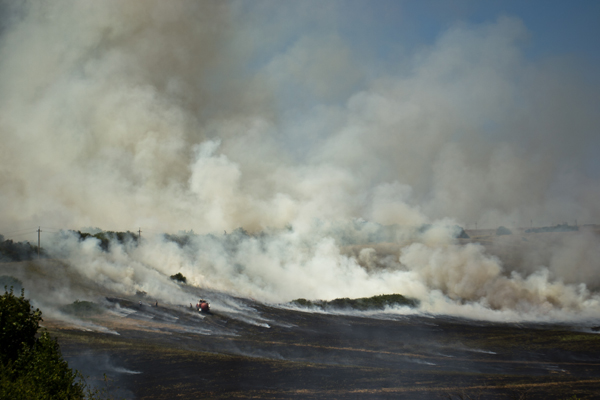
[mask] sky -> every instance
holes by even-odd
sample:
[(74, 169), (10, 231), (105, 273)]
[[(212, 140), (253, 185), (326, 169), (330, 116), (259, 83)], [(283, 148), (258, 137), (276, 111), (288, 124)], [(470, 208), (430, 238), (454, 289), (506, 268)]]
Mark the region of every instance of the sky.
[[(100, 226), (106, 229), (133, 229), (217, 231), (241, 226), (251, 230), (307, 223), (311, 220), (363, 218), (381, 223), (413, 224), (449, 218), (464, 226), (483, 226), (595, 222), (600, 218), (595, 199), (599, 192), (598, 75), (598, 2), (520, 1), (340, 1), (175, 2), (170, 6), (152, 2), (92, 3), (3, 2), (0, 73), (3, 147), (1, 204), (6, 211), (0, 218), (9, 231), (39, 225), (67, 227)], [(208, 183), (209, 169), (222, 177)]]
[(285, 30), (269, 38), (268, 47), (255, 53), (254, 65), (263, 65), (277, 53), (294, 44), (297, 40), (310, 33), (339, 35), (358, 57), (358, 62), (371, 69), (371, 74), (382, 73), (378, 68), (393, 68), (404, 61), (414, 53), (434, 44), (448, 29), (461, 24), (473, 26), (494, 22), (502, 17), (514, 17), (524, 25), (526, 32), (521, 39), (522, 51), (527, 60), (538, 62), (570, 63), (578, 68), (580, 73), (585, 74), (585, 79), (596, 80), (598, 65), (600, 61), (600, 45), (598, 41), (598, 16), (600, 5), (594, 1), (578, 1), (566, 3), (562, 1), (480, 1), (468, 0), (446, 1), (407, 1), (397, 0), (370, 2), (349, 0), (345, 1), (332, 1), (325, 3), (307, 1), (294, 5), (283, 5), (268, 1), (241, 4), (242, 11), (251, 23), (259, 26), (261, 31), (268, 31), (270, 23), (278, 24), (281, 19), (286, 20)]
[[(349, 11), (358, 19), (363, 15), (373, 16), (379, 23), (371, 27), (374, 40), (388, 50), (392, 44), (400, 42), (409, 47), (433, 43), (438, 36), (450, 26), (459, 22), (478, 24), (492, 21), (503, 15), (517, 17), (524, 23), (530, 34), (530, 38), (527, 50), (530, 57), (552, 57), (562, 55), (574, 55), (588, 61), (598, 61), (600, 55), (597, 37), (598, 31), (598, 14), (600, 7), (596, 1), (576, 1), (567, 3), (555, 0), (543, 1), (513, 1), (509, 0), (475, 1), (453, 1), (449, 2), (425, 0), (427, 1), (381, 1), (371, 5), (358, 2), (344, 4), (354, 9)], [(347, 34), (352, 34), (352, 27), (346, 27)]]

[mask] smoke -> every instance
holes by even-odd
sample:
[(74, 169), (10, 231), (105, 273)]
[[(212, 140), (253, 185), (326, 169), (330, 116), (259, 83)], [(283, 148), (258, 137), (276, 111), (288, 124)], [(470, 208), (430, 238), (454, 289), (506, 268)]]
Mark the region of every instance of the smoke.
[(124, 362), (107, 355), (87, 351), (89, 352), (81, 353), (74, 356), (65, 357), (70, 367), (79, 371), (85, 379), (86, 383), (96, 390), (100, 392), (104, 391), (113, 396), (118, 396), (122, 398), (135, 398), (134, 394), (130, 390), (122, 386), (128, 384), (127, 380), (127, 376), (140, 374), (142, 372), (128, 369), (118, 365)]
[[(287, 301), (298, 297), (326, 299), (400, 293), (422, 300), (422, 311), (487, 316), (510, 319), (542, 315), (564, 319), (566, 314), (597, 315), (598, 297), (593, 291), (599, 283), (595, 235), (574, 235), (551, 250), (541, 244), (533, 255), (522, 254), (514, 264), (476, 244), (461, 245), (447, 227), (459, 224), (519, 227), (533, 221), (595, 221), (600, 215), (598, 174), (593, 162), (600, 123), (596, 87), (580, 80), (573, 64), (525, 57), (528, 30), (518, 19), (506, 17), (480, 25), (454, 24), (433, 43), (388, 62), (361, 57), (365, 50), (345, 37), (336, 18), (341, 3), (333, 3), (315, 18), (307, 5), (278, 5), (273, 11), (264, 1), (251, 4), (217, 1), (142, 1), (66, 2), (28, 2), (19, 8), (4, 7), (0, 40), (0, 225), (9, 231), (40, 224), (63, 227), (99, 226), (113, 230), (143, 229), (146, 233), (142, 245), (121, 244), (104, 253), (94, 241), (63, 237), (52, 244), (54, 256), (65, 257), (81, 276), (108, 290), (130, 294), (143, 290), (163, 300), (189, 304), (189, 298), (168, 276), (181, 271), (192, 284), (271, 302)], [(366, 244), (380, 225), (400, 224), (393, 239), (398, 252), (381, 255), (369, 246), (356, 253), (347, 244)], [(192, 229), (203, 235), (190, 236), (190, 245), (182, 247), (153, 233)], [(241, 227), (258, 235), (220, 235)], [(414, 231), (421, 224), (434, 224), (425, 234)]]

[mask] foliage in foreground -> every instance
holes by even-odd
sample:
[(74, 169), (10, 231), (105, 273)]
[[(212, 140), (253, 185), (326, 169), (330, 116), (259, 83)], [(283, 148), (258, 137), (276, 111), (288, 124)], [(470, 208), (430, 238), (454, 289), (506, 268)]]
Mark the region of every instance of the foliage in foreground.
[(363, 311), (372, 310), (383, 310), (387, 307), (402, 306), (414, 307), (418, 306), (418, 301), (415, 299), (407, 298), (399, 294), (391, 294), (389, 295), (381, 295), (365, 298), (352, 299), (346, 298), (340, 298), (329, 301), (320, 300), (312, 301), (304, 299), (298, 299), (291, 301), (292, 304), (305, 307), (316, 307), (324, 310), (343, 309), (350, 309)]
[(27, 400), (31, 399), (46, 400), (68, 400), (95, 399), (104, 394), (89, 388), (78, 371), (70, 369), (67, 363), (62, 357), (58, 343), (44, 330), (37, 336), (42, 313), (39, 309), (33, 310), (28, 299), (24, 299), (24, 290), (20, 291), (22, 296), (16, 297), (11, 289), (0, 296), (0, 365), (0, 399)]

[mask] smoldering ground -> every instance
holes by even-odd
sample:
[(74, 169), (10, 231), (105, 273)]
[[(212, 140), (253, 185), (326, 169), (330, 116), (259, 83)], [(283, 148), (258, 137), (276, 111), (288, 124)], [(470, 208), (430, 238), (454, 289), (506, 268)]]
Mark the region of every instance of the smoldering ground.
[(118, 357), (111, 357), (105, 353), (95, 354), (92, 352), (89, 352), (76, 355), (72, 355), (66, 359), (70, 367), (79, 371), (84, 378), (87, 384), (93, 388), (93, 390), (102, 391), (117, 398), (135, 398), (135, 395), (125, 387), (120, 385), (126, 384), (126, 379), (119, 379), (124, 376), (140, 374), (142, 372), (130, 370), (119, 365)]
[[(170, 320), (133, 319), (129, 317), (101, 320), (120, 332), (120, 336), (78, 332), (60, 324), (49, 326), (64, 345), (64, 353), (73, 358), (90, 349), (109, 365), (140, 373), (120, 373), (111, 378), (140, 398), (166, 399), (175, 396), (279, 398), (283, 397), (316, 398), (428, 398), (460, 391), (473, 395), (484, 390), (485, 398), (504, 398), (513, 391), (528, 391), (530, 399), (569, 395), (573, 393), (591, 395), (597, 388), (598, 346), (597, 335), (571, 332), (569, 326), (533, 324), (528, 326), (482, 322), (468, 323), (461, 319), (412, 316), (377, 318), (351, 314), (327, 314), (288, 310), (242, 300), (263, 318), (279, 322), (269, 328), (244, 322), (216, 311), (202, 320), (184, 307), (165, 306), (161, 311), (171, 315)], [(151, 314), (157, 309), (139, 310), (133, 300), (115, 299), (123, 306)], [(194, 327), (212, 332), (200, 334), (186, 327)], [(106, 367), (109, 378), (115, 368)]]

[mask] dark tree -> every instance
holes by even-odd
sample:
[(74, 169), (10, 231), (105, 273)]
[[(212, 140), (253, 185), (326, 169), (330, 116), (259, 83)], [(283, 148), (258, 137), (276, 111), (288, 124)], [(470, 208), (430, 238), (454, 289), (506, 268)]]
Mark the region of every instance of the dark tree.
[(186, 283), (187, 282), (187, 278), (184, 276), (179, 272), (180, 273), (178, 273), (174, 275), (170, 276), (171, 279), (182, 283)]
[(503, 226), (501, 226), (497, 228), (496, 233), (497, 236), (504, 235), (511, 235), (512, 233), (509, 229)]
[(24, 290), (21, 291), (21, 296), (15, 296), (12, 288), (0, 296), (0, 399), (54, 399), (77, 400), (84, 399), (87, 391), (91, 398), (95, 396), (89, 392), (79, 373), (70, 369), (62, 357), (58, 343), (50, 337), (49, 333), (44, 330), (38, 337), (39, 323), (42, 319), (40, 310), (32, 308), (28, 299), (24, 299)]

